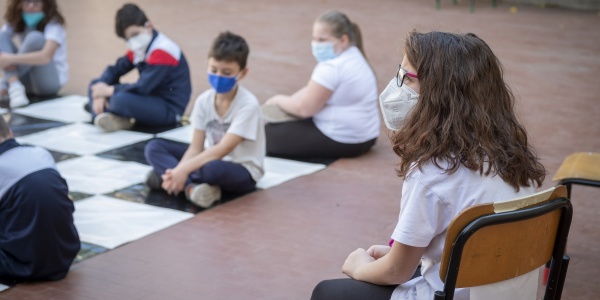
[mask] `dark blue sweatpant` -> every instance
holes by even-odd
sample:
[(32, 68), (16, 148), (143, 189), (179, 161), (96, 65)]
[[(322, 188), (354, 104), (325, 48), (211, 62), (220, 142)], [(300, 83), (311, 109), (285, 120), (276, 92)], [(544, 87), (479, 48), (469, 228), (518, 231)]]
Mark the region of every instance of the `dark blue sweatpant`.
[[(175, 108), (170, 106), (168, 102), (164, 99), (156, 96), (148, 95), (143, 95), (127, 92), (118, 92), (109, 98), (109, 108), (105, 112), (110, 112), (123, 117), (134, 118), (136, 122), (142, 125), (158, 127), (163, 126), (172, 125), (178, 122), (178, 114)], [(96, 114), (93, 111), (93, 99), (91, 93), (91, 86), (100, 81), (96, 79), (90, 83), (88, 90), (88, 95), (90, 108), (92, 116), (92, 121)]]
[[(215, 160), (207, 163), (199, 169), (190, 174), (186, 183), (186, 186), (191, 183), (204, 183), (219, 186), (223, 192), (230, 193), (246, 193), (254, 190), (256, 183), (251, 176), (248, 170), (240, 164), (219, 160)], [(145, 148), (145, 157), (148, 162), (153, 168), (154, 172), (159, 176), (165, 173), (166, 169), (172, 169), (178, 164), (188, 147), (188, 145), (160, 139), (153, 139)]]

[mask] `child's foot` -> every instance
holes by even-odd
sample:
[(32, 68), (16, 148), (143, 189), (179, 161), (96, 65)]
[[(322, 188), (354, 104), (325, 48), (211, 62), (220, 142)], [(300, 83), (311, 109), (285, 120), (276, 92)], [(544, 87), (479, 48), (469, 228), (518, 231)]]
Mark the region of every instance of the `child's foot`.
[(134, 124), (131, 118), (128, 118), (115, 115), (111, 113), (105, 113), (100, 114), (96, 116), (94, 120), (94, 124), (99, 127), (106, 132), (112, 132), (120, 130), (127, 130), (132, 128)]
[(145, 182), (147, 186), (151, 189), (156, 190), (160, 190), (163, 182), (162, 178), (158, 175), (152, 170), (147, 173)]
[(29, 104), (29, 100), (26, 95), (25, 88), (21, 82), (19, 81), (14, 81), (9, 84), (8, 91), (9, 99), (9, 104), (11, 108), (15, 108), (23, 106)]
[(221, 198), (221, 190), (219, 186), (210, 185), (205, 183), (200, 184), (191, 184), (187, 186), (185, 191), (187, 199), (193, 203), (203, 208), (209, 208), (213, 203)]

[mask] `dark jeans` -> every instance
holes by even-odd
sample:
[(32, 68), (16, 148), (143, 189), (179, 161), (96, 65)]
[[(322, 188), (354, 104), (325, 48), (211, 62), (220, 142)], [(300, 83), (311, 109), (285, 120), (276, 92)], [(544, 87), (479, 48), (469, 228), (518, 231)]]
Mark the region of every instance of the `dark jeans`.
[(276, 123), (267, 123), (265, 127), (267, 155), (272, 156), (295, 158), (332, 158), (355, 157), (365, 153), (375, 144), (376, 138), (366, 142), (355, 144), (348, 144), (335, 141), (326, 136), (317, 128), (312, 119), (304, 119), (304, 120)]
[[(191, 183), (204, 183), (219, 186), (223, 192), (230, 193), (246, 193), (254, 190), (256, 183), (247, 169), (240, 164), (219, 160), (215, 160), (207, 163), (199, 169), (190, 174), (186, 183), (186, 186)], [(165, 173), (166, 169), (174, 168), (180, 161), (189, 145), (158, 139), (154, 139), (148, 143), (145, 149), (145, 158), (153, 168), (155, 173), (160, 176)]]
[[(110, 112), (123, 117), (134, 118), (138, 124), (154, 127), (172, 125), (177, 122), (178, 114), (174, 108), (170, 106), (166, 100), (162, 98), (150, 95), (143, 95), (127, 92), (119, 92), (109, 98), (109, 108), (104, 111)], [(92, 119), (96, 117), (93, 111), (93, 99), (91, 93), (91, 86), (100, 81), (97, 79), (91, 82), (88, 91), (89, 102)]]

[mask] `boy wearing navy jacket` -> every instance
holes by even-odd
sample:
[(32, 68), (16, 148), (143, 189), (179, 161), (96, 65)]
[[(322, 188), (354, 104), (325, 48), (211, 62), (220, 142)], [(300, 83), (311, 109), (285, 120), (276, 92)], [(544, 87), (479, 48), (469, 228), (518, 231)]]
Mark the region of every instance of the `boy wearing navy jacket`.
[[(89, 88), (89, 103), (94, 124), (107, 132), (130, 128), (136, 123), (148, 126), (166, 126), (175, 124), (180, 120), (191, 95), (190, 73), (187, 61), (179, 46), (160, 32), (156, 31), (142, 10), (134, 4), (126, 4), (116, 13), (116, 34), (127, 41), (128, 52), (118, 59), (115, 64), (106, 68), (101, 77), (92, 81)], [(134, 83), (121, 83), (120, 78), (135, 68), (139, 71), (139, 80)]]
[(14, 282), (36, 280), (58, 280), (65, 277), (73, 260), (80, 249), (80, 240), (73, 222), (74, 205), (68, 197), (68, 186), (57, 170), (53, 159), (49, 152), (39, 147), (22, 146), (17, 142), (4, 119), (0, 116), (0, 282)]

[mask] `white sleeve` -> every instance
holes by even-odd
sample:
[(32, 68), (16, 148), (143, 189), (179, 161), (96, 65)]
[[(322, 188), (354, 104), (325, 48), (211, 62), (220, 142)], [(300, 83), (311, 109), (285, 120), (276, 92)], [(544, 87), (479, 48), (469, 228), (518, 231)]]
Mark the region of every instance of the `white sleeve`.
[(335, 90), (339, 84), (339, 79), (338, 72), (336, 66), (330, 62), (324, 62), (318, 63), (316, 67), (315, 67), (311, 76), (311, 80), (328, 89), (332, 91), (336, 91)]
[(441, 198), (425, 185), (421, 181), (417, 176), (404, 181), (399, 219), (392, 235), (392, 239), (403, 244), (416, 247), (427, 247), (436, 235), (445, 230), (443, 221), (447, 218), (443, 215), (447, 210), (444, 203)]
[(237, 112), (233, 118), (232, 123), (228, 129), (227, 132), (241, 137), (247, 140), (255, 141), (258, 135), (257, 130), (261, 121), (260, 112), (260, 106), (256, 105), (248, 105)]
[(46, 40), (50, 40), (55, 42), (60, 45), (64, 45), (66, 37), (66, 32), (63, 25), (53, 22), (49, 22), (45, 27), (44, 32), (44, 36)]

